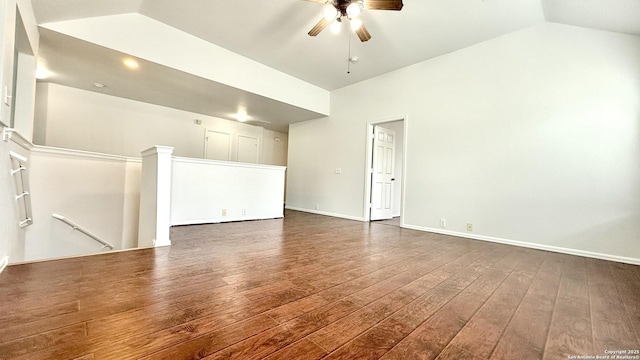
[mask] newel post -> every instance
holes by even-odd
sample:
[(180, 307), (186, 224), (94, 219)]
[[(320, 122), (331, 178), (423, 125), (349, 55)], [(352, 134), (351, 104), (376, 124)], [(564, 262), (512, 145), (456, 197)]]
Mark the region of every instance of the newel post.
[(142, 152), (142, 164), (140, 198), (139, 226), (138, 239), (138, 247), (155, 247), (172, 245), (169, 237), (170, 223), (170, 211), (172, 167), (172, 154), (175, 147), (163, 146), (155, 146)]

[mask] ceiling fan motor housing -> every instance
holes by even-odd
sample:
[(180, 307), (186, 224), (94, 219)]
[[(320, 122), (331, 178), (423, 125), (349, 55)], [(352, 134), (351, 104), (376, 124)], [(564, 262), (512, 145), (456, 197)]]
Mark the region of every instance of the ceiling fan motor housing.
[(346, 16), (350, 18), (356, 16), (357, 16), (357, 14), (352, 16), (350, 15), (348, 10), (349, 6), (353, 5), (359, 7), (359, 11), (360, 10), (364, 8), (364, 4), (363, 0), (335, 0), (329, 2), (333, 4), (333, 5), (338, 11), (340, 17), (342, 17)]

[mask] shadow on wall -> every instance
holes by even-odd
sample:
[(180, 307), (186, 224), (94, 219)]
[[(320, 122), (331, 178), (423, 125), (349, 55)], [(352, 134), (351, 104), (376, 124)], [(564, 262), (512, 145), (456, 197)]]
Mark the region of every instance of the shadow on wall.
[[(591, 252), (612, 254), (620, 257), (640, 259), (640, 221), (638, 221), (640, 214), (632, 214), (625, 217), (621, 217), (602, 223), (594, 225), (576, 233), (566, 234), (563, 241), (553, 245), (574, 249), (585, 249)], [(628, 241), (617, 241), (614, 243), (610, 241), (612, 234), (616, 234), (617, 239), (625, 238)]]

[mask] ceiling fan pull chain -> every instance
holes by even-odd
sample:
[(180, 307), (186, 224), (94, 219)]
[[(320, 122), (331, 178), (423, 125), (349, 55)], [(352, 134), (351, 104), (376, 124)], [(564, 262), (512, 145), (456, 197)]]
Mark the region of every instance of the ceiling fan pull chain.
[(351, 55), (351, 33), (348, 33), (348, 56), (347, 60), (348, 64), (347, 74), (350, 74)]

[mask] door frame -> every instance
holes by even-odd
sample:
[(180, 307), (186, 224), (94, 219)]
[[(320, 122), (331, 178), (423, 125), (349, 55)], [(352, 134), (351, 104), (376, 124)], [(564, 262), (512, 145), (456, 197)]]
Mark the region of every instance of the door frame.
[(364, 173), (365, 177), (364, 181), (363, 212), (363, 218), (365, 222), (370, 222), (371, 194), (372, 183), (371, 174), (371, 169), (373, 157), (373, 135), (374, 127), (379, 125), (382, 126), (386, 123), (403, 121), (403, 144), (402, 149), (396, 149), (396, 151), (402, 151), (402, 170), (401, 193), (400, 222), (400, 226), (404, 227), (406, 177), (407, 143), (408, 115), (404, 115), (381, 120), (367, 122), (365, 136), (366, 136)]
[(216, 133), (229, 135), (229, 143), (227, 151), (228, 153), (228, 159), (223, 161), (233, 161), (232, 158), (233, 139), (233, 135), (230, 131), (229, 133), (217, 130), (218, 129), (205, 128), (204, 131), (204, 135), (203, 139), (204, 143), (203, 159), (208, 159), (207, 157), (208, 149), (209, 145), (208, 132), (214, 132)]
[(256, 142), (255, 157), (256, 155), (254, 164), (261, 164), (262, 161), (261, 156), (261, 150), (262, 148), (260, 138), (256, 136), (247, 135), (243, 134), (238, 134), (237, 136), (236, 157), (236, 161), (240, 163), (240, 157), (239, 159), (240, 151), (240, 146), (241, 138), (254, 139)]

